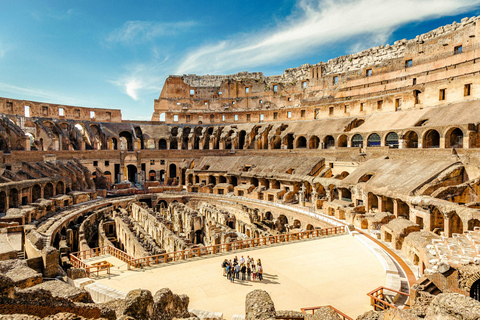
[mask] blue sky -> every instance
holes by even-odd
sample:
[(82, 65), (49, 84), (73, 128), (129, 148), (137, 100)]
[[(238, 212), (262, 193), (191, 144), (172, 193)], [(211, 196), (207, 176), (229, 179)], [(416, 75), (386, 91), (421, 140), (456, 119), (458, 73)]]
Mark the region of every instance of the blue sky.
[(2, 0), (0, 4), (2, 19), (0, 26), (0, 96), (5, 97), (91, 107), (122, 109), (123, 119), (135, 120), (150, 119), (153, 111), (153, 99), (158, 98), (166, 77), (171, 74), (228, 74), (243, 71), (262, 71), (265, 75), (281, 74), (286, 69), (308, 63), (313, 64), (374, 46), (390, 43), (403, 38), (411, 39), (420, 34), (462, 18), (480, 15), (480, 0), (274, 0), (253, 1), (213, 0), (179, 1), (163, 0), (153, 1), (61, 0), (54, 1), (22, 0), (12, 1)]

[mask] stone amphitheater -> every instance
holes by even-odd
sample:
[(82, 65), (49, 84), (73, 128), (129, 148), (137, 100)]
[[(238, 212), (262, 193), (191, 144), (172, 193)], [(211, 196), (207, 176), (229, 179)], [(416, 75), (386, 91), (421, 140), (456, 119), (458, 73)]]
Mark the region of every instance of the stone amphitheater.
[[(480, 65), (480, 17), (466, 18), (416, 37), (311, 65), (306, 64), (275, 76), (244, 72), (222, 76), (170, 75), (155, 103), (151, 121), (123, 121), (121, 111), (0, 98), (0, 314), (2, 319), (317, 319), (480, 319)], [(265, 280), (228, 282), (221, 274), (220, 262), (237, 256), (263, 258)]]

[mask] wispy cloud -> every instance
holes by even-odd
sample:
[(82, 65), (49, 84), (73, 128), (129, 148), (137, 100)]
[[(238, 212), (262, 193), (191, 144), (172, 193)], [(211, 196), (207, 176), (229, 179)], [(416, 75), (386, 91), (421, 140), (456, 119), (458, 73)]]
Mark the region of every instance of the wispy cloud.
[(37, 11), (31, 12), (32, 17), (37, 20), (51, 19), (55, 20), (62, 21), (70, 20), (76, 11), (72, 8), (65, 11), (57, 11), (52, 9), (48, 9), (45, 11), (41, 12)]
[(81, 99), (77, 99), (67, 96), (59, 95), (58, 93), (45, 91), (46, 90), (37, 89), (25, 88), (3, 83), (0, 82), (0, 93), (7, 93), (17, 95), (21, 99), (44, 99), (49, 102), (56, 103), (63, 103), (71, 105), (81, 105), (85, 106), (88, 105), (95, 106), (94, 102)]
[(379, 41), (386, 41), (394, 30), (403, 25), (411, 22), (458, 14), (465, 12), (480, 4), (480, 0), (401, 0), (299, 0), (295, 12), (282, 23), (270, 30), (262, 30), (252, 34), (236, 35), (230, 39), (204, 45), (189, 52), (178, 66), (175, 73), (221, 73), (277, 63), (312, 52), (332, 43), (345, 43), (349, 40), (351, 48), (362, 48), (380, 44)]
[(146, 94), (157, 93), (161, 90), (163, 83), (169, 72), (173, 71), (168, 57), (166, 57), (161, 60), (143, 64), (135, 64), (127, 67), (127, 71), (125, 74), (114, 80), (110, 80), (109, 82), (119, 87), (126, 94), (136, 101), (140, 100), (140, 94)]
[(167, 23), (165, 22), (141, 21), (127, 21), (119, 28), (110, 33), (105, 39), (107, 43), (113, 43), (132, 44), (142, 42), (149, 41), (162, 36), (171, 36), (188, 30), (196, 24), (190, 21), (184, 22)]

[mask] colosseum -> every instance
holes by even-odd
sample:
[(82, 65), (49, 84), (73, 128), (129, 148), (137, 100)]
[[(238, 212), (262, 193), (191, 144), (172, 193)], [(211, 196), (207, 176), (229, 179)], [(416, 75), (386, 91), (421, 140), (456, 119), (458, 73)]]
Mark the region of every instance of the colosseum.
[[(229, 75), (170, 75), (153, 107), (151, 121), (122, 120), (121, 110), (90, 108), (0, 97), (0, 312), (2, 319), (180, 319), (480, 319), (480, 76), (480, 17), (471, 17), (412, 38), (312, 65), (305, 64), (276, 76), (245, 72)], [(263, 258), (265, 272), (263, 281), (236, 280), (234, 285), (221, 276), (221, 262), (235, 256)]]

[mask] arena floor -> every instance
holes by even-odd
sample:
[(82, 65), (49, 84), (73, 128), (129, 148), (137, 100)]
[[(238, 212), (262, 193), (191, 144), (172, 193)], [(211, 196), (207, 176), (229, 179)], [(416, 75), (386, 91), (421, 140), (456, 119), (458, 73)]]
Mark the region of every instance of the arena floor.
[[(275, 304), (276, 310), (295, 310), (300, 311), (300, 307), (331, 305), (354, 318), (371, 309), (366, 293), (386, 283), (385, 271), (380, 263), (370, 250), (349, 234), (333, 237), (303, 241), (250, 250), (240, 251), (234, 254), (221, 255), (184, 262), (171, 263), (161, 266), (148, 268), (144, 270), (125, 270), (124, 263), (116, 259), (107, 259), (116, 265), (110, 278), (102, 277), (96, 280), (99, 283), (124, 292), (139, 288), (151, 290), (152, 294), (162, 288), (170, 288), (175, 294), (187, 294), (190, 298), (190, 308), (224, 313), (224, 319), (230, 319), (235, 314), (245, 315), (245, 295), (255, 289), (264, 289), (270, 294)], [(239, 257), (248, 255), (261, 259), (264, 270), (264, 282), (238, 281), (232, 284), (222, 275), (221, 263), (225, 258), (234, 259), (235, 254)]]

